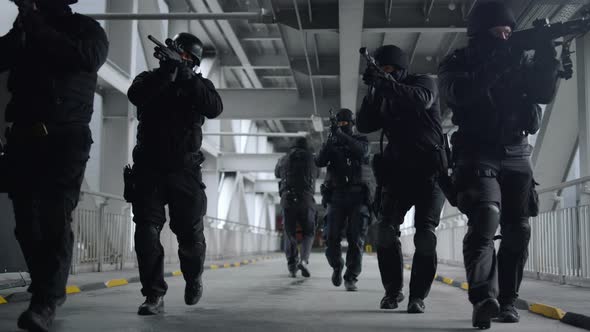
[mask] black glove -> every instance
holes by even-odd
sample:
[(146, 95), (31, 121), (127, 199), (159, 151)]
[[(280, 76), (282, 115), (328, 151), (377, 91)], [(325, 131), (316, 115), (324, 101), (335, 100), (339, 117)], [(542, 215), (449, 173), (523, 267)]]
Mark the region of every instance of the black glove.
[(157, 45), (154, 49), (154, 57), (155, 57), (161, 61), (168, 62), (172, 65), (179, 67), (179, 66), (184, 65), (184, 62), (182, 58), (178, 53), (174, 51), (169, 48), (162, 48), (158, 46)]
[(178, 74), (177, 78), (180, 80), (190, 80), (195, 77), (196, 77), (196, 75), (192, 68), (191, 68), (185, 64), (182, 64), (184, 65), (178, 67)]
[(385, 73), (382, 71), (372, 66), (368, 66), (363, 75), (363, 81), (366, 85), (370, 85), (375, 86), (379, 85), (384, 81), (391, 81), (392, 79), (390, 75)]

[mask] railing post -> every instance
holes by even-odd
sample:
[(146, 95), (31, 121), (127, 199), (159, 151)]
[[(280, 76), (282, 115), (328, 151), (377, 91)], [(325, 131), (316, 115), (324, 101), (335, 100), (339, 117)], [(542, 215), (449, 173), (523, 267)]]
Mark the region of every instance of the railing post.
[[(78, 242), (79, 238), (78, 229), (78, 211), (76, 208), (72, 213), (72, 222), (71, 226), (73, 235), (73, 240), (72, 257), (70, 270), (70, 274), (77, 274), (78, 270), (79, 260), (79, 255)], [(80, 194), (80, 200), (81, 202), (84, 194)]]
[(558, 252), (558, 272), (560, 283), (564, 284), (565, 282), (564, 272), (565, 268), (564, 263), (565, 265), (564, 247), (565, 243), (564, 234), (564, 219), (563, 215), (565, 211), (560, 209), (557, 213), (557, 241), (556, 241)]
[(121, 223), (121, 242), (120, 265), (119, 270), (123, 270), (125, 266), (125, 261), (127, 252), (128, 236), (129, 238), (128, 230), (130, 229), (131, 217), (131, 206), (127, 205), (124, 210), (123, 219)]
[(108, 202), (108, 198), (103, 198), (104, 200), (99, 205), (98, 218), (97, 222), (98, 234), (98, 264), (97, 266), (98, 272), (102, 272), (103, 268), (103, 263), (105, 246), (104, 225), (105, 209)]

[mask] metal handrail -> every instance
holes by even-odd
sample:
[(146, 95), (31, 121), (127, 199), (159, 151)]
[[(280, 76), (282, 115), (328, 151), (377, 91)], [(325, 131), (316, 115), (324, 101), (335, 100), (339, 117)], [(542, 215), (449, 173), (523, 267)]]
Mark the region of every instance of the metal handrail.
[(81, 193), (84, 194), (91, 195), (108, 199), (118, 200), (119, 201), (126, 202), (125, 198), (121, 196), (105, 193), (101, 192), (89, 191), (85, 190), (81, 190)]
[(587, 177), (583, 177), (576, 179), (564, 182), (560, 184), (544, 188), (537, 190), (538, 194), (540, 194), (557, 191), (569, 187), (576, 185), (581, 184), (588, 182), (590, 182), (590, 176), (585, 176)]

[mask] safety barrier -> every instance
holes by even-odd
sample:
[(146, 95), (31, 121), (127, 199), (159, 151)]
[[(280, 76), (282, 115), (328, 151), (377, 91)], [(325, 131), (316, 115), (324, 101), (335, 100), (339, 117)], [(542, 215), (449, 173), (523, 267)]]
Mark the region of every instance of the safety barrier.
[[(590, 206), (583, 205), (573, 207), (561, 208), (540, 213), (537, 217), (530, 218), (531, 236), (529, 247), (529, 257), (525, 267), (525, 274), (529, 277), (582, 286), (590, 286)], [(442, 219), (440, 225), (437, 229), (437, 252), (440, 262), (456, 265), (463, 265), (462, 241), (467, 231), (467, 216), (460, 214), (456, 214)], [(401, 240), (405, 255), (412, 255), (414, 251), (413, 236), (416, 230), (412, 227), (402, 228)], [(554, 194), (569, 186), (579, 185), (589, 179), (583, 178), (539, 191), (539, 194)], [(495, 245), (497, 250), (500, 241), (496, 241)]]
[[(119, 270), (128, 267), (135, 267), (137, 263), (134, 248), (134, 238), (135, 225), (132, 221), (131, 208), (122, 197), (102, 193), (90, 192), (83, 192), (82, 198), (79, 205), (73, 215), (74, 249), (71, 273), (96, 271)], [(220, 259), (280, 250), (281, 235), (274, 230), (205, 216), (204, 221), (204, 232), (207, 244), (207, 259)], [(161, 233), (161, 243), (165, 251), (165, 263), (178, 263), (178, 244), (175, 235), (166, 223)]]

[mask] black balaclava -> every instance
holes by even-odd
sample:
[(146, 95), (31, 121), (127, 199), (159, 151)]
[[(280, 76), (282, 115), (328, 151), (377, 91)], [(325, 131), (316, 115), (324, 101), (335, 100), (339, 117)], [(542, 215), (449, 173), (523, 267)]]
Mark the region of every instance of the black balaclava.
[(490, 52), (494, 49), (506, 45), (506, 40), (495, 37), (489, 32), (489, 29), (498, 26), (510, 26), (514, 31), (516, 24), (516, 20), (512, 11), (501, 2), (492, 1), (479, 4), (473, 10), (469, 17), (468, 22), (467, 34), (470, 38), (469, 44), (474, 46), (484, 54)]
[(308, 143), (306, 138), (304, 137), (298, 137), (295, 141), (294, 145), (291, 147), (294, 148), (304, 149), (307, 150), (308, 148)]
[(343, 132), (349, 135), (352, 135), (353, 131), (354, 120), (353, 119), (353, 114), (351, 110), (349, 109), (344, 108), (340, 110), (336, 113), (336, 118), (338, 122), (343, 121), (347, 121), (349, 125), (340, 127)]
[(66, 15), (72, 12), (69, 6), (70, 5), (78, 2), (78, 0), (37, 0), (36, 4), (40, 11), (44, 16), (53, 17)]
[(409, 59), (407, 55), (403, 50), (398, 47), (394, 45), (385, 45), (378, 48), (375, 53), (375, 60), (379, 66), (389, 65), (394, 66), (400, 70), (391, 73), (392, 77), (398, 81), (405, 79), (409, 65)]

